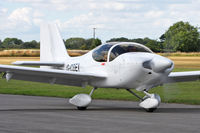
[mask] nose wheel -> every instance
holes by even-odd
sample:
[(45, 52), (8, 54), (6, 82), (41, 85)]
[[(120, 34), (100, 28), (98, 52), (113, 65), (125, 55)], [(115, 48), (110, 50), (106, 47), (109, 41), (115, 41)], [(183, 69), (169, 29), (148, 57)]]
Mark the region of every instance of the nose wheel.
[(146, 95), (142, 98), (135, 93), (129, 89), (126, 90), (128, 91), (135, 96), (141, 100), (141, 103), (140, 101), (139, 106), (143, 108), (148, 112), (152, 112), (156, 110), (159, 106), (161, 102), (161, 99), (159, 95), (157, 94), (151, 94), (145, 91), (143, 91), (145, 94)]
[(81, 107), (77, 106), (77, 109), (80, 110), (86, 110), (88, 108), (86, 107)]

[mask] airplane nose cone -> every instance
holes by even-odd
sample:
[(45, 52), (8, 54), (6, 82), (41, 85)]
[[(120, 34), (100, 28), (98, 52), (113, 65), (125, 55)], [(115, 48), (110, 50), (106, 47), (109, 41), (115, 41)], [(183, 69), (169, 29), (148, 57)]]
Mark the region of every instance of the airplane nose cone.
[(162, 56), (158, 57), (154, 57), (152, 60), (146, 61), (143, 63), (143, 67), (148, 69), (152, 69), (153, 71), (159, 73), (163, 72), (167, 69), (171, 68), (173, 66), (173, 62), (170, 60), (164, 57), (160, 57)]
[(151, 66), (153, 71), (158, 72), (163, 72), (167, 69), (172, 67), (173, 63), (172, 61), (166, 58), (162, 57), (163, 58), (159, 57), (160, 58), (156, 57), (152, 59), (154, 60), (151, 61)]

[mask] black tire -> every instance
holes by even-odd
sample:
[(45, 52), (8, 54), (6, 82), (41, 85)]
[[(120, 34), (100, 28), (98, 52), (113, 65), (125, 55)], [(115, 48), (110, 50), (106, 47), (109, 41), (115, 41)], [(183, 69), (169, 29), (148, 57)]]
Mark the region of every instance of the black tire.
[(86, 107), (77, 107), (78, 110), (86, 110), (88, 108)]
[(153, 112), (158, 108), (151, 108), (149, 109), (144, 109), (148, 112)]

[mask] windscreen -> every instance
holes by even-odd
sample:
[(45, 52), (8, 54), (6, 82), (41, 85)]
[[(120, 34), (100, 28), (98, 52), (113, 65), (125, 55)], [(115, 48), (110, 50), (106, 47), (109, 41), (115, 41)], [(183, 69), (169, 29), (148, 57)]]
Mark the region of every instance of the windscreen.
[(92, 56), (95, 61), (102, 62), (106, 62), (107, 61), (108, 53), (109, 49), (114, 45), (110, 44), (106, 44), (104, 45), (103, 45), (99, 47), (95, 50), (94, 51), (92, 55)]
[(120, 55), (125, 53), (132, 52), (146, 52), (151, 53), (153, 52), (146, 48), (146, 47), (135, 44), (123, 44), (121, 45), (116, 45), (112, 50), (110, 54), (110, 58), (109, 61), (112, 61), (113, 60)]

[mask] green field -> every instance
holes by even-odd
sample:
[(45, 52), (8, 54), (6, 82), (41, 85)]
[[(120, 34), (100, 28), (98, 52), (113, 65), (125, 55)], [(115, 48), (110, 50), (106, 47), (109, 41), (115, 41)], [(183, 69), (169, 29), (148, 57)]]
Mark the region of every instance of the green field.
[[(35, 83), (31, 82), (23, 81), (12, 80), (8, 82), (7, 83), (5, 79), (0, 79), (0, 93), (5, 94), (27, 95), (47, 96), (60, 97), (68, 98), (73, 96), (79, 93), (89, 93), (92, 88), (92, 87), (83, 88), (79, 87), (75, 87), (59, 85), (53, 85), (41, 83)], [(155, 88), (150, 91), (150, 92), (154, 93), (158, 93), (161, 97), (162, 98), (162, 102), (171, 103), (177, 103), (196, 104), (200, 104), (200, 82), (196, 82), (180, 83), (164, 85), (165, 86)], [(95, 99), (110, 99), (125, 100), (129, 100), (138, 101), (138, 99), (136, 98), (131, 94), (125, 90), (122, 89), (98, 88), (93, 95), (94, 100)], [(177, 71), (181, 71), (198, 70), (194, 68), (193, 69), (185, 68), (178, 68), (174, 70)], [(137, 93), (142, 96), (143, 96), (143, 93)]]
[[(73, 96), (79, 93), (89, 93), (92, 88), (92, 87), (83, 88), (77, 87), (66, 86), (58, 85), (54, 85), (39, 83), (12, 80), (7, 83), (5, 79), (0, 79), (0, 93), (8, 94), (27, 95), (47, 96), (62, 97), (68, 98)], [(195, 82), (179, 83), (166, 85), (152, 89), (150, 92), (154, 93), (158, 93), (161, 97), (163, 102), (176, 103), (196, 104), (200, 104), (200, 82), (197, 81)], [(175, 67), (174, 71), (187, 71), (200, 70), (200, 56), (167, 56), (174, 61), (175, 65)], [(137, 101), (139, 100), (125, 90), (121, 89), (114, 89), (98, 88), (93, 95), (94, 100), (95, 99), (108, 99), (129, 100)], [(39, 57), (0, 57), (0, 64), (9, 64), (17, 60), (30, 60), (35, 61), (39, 60)], [(143, 96), (143, 93), (138, 93), (142, 96)], [(191, 55), (189, 54), (187, 53), (187, 55)]]

